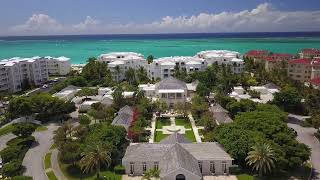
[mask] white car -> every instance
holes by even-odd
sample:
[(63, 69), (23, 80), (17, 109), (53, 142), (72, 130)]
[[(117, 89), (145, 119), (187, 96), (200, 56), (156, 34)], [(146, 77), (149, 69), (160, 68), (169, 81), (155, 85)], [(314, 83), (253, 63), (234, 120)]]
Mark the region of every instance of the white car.
[(47, 84), (45, 84), (40, 88), (45, 89), (49, 87)]

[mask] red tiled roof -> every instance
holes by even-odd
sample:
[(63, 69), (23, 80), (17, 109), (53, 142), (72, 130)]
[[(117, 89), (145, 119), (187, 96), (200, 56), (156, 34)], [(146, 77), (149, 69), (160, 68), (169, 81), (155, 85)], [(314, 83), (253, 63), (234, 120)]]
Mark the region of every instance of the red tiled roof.
[(311, 84), (316, 85), (320, 85), (320, 78), (314, 78), (316, 79), (311, 79), (310, 82)]
[(277, 54), (273, 54), (265, 58), (266, 61), (277, 61), (288, 60), (292, 58), (294, 56), (290, 54), (283, 54), (275, 53)]
[(304, 49), (303, 48), (302, 53), (306, 54), (317, 55), (315, 54), (320, 54), (320, 49), (310, 48), (306, 48), (308, 49)]
[(289, 63), (290, 64), (311, 64), (311, 59), (292, 59), (294, 60), (290, 60)]
[(316, 59), (312, 61), (312, 65), (320, 66), (320, 59)]
[(247, 52), (246, 55), (252, 56), (256, 56), (259, 55), (257, 56), (263, 55), (267, 55), (269, 52), (265, 50), (251, 50)]

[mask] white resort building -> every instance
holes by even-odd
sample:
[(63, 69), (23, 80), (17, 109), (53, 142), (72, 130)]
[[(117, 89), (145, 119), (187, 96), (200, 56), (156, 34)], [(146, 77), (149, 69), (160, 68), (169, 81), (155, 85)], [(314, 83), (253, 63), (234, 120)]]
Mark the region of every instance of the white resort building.
[(203, 51), (198, 53), (197, 56), (206, 60), (208, 65), (216, 64), (219, 65), (227, 65), (231, 66), (231, 69), (233, 73), (238, 74), (243, 72), (244, 71), (244, 67), (245, 65), (244, 60), (240, 59), (241, 58), (241, 54), (240, 53), (235, 51), (221, 50), (211, 50), (207, 51)]
[(207, 66), (207, 64), (205, 60), (201, 58), (188, 56), (178, 56), (174, 57), (167, 57), (156, 59), (148, 66), (148, 75), (151, 79), (155, 80), (158, 78), (163, 79), (174, 75), (174, 71), (176, 66), (178, 66), (182, 71), (183, 69), (188, 73), (190, 73), (196, 71), (204, 71)]
[(113, 53), (103, 54), (98, 57), (98, 61), (103, 62), (108, 64), (108, 68), (109, 68), (113, 76), (114, 80), (119, 81), (121, 81), (125, 79), (125, 72), (130, 68), (137, 70), (141, 67), (142, 67), (146, 68), (147, 62), (142, 54), (131, 52), (111, 52)]
[(155, 84), (143, 84), (139, 85), (140, 89), (145, 92), (145, 95), (153, 100), (159, 100), (163, 101), (167, 103), (169, 107), (173, 107), (173, 105), (179, 102), (184, 103), (191, 99), (192, 95), (196, 88), (197, 84), (198, 83), (193, 83), (187, 84), (175, 78), (170, 76)]
[(122, 164), (125, 168), (126, 175), (135, 176), (141, 176), (149, 169), (160, 169), (160, 178), (164, 180), (202, 180), (204, 176), (225, 175), (229, 173), (229, 168), (232, 167), (232, 159), (217, 142), (192, 143), (182, 135), (177, 133), (174, 133), (158, 143), (133, 143), (128, 147), (122, 160)]
[(64, 57), (58, 57), (58, 58), (47, 56), (43, 58), (45, 59), (47, 63), (48, 71), (49, 75), (59, 75), (64, 76), (70, 73), (71, 69), (71, 67), (70, 58)]
[(22, 90), (24, 83), (32, 84), (38, 86), (43, 84), (49, 79), (48, 72), (47, 63), (45, 59), (40, 57), (26, 58), (21, 58), (17, 57), (15, 58), (7, 59), (0, 61), (0, 91), (4, 91), (14, 93)]

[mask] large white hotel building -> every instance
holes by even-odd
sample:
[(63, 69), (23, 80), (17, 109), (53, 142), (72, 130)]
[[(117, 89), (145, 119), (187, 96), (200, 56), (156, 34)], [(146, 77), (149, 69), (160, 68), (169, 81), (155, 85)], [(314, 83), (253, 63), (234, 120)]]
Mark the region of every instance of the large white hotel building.
[(152, 63), (148, 64), (143, 55), (138, 53), (130, 52), (115, 52), (107, 54), (103, 54), (98, 57), (98, 61), (108, 63), (108, 66), (114, 77), (114, 79), (120, 81), (125, 79), (125, 72), (130, 68), (137, 69), (141, 67), (144, 67), (148, 73), (149, 78), (154, 80), (159, 79), (163, 79), (174, 75), (174, 68), (178, 65), (180, 69), (185, 69), (187, 73), (197, 71), (201, 71), (205, 70), (208, 66), (213, 64), (222, 65), (222, 64), (230, 66), (233, 73), (238, 74), (243, 72), (245, 64), (244, 63), (239, 52), (223, 50), (213, 50), (209, 51), (203, 51), (194, 56), (182, 56), (166, 57), (155, 59)]
[(23, 83), (27, 81), (27, 82), (36, 86), (39, 86), (47, 82), (49, 78), (49, 75), (65, 75), (69, 73), (71, 69), (71, 65), (68, 58), (62, 57), (58, 58), (46, 57), (41, 57), (23, 58), (15, 57), (17, 58), (5, 59), (0, 62), (0, 91), (9, 92), (14, 93), (22, 90)]

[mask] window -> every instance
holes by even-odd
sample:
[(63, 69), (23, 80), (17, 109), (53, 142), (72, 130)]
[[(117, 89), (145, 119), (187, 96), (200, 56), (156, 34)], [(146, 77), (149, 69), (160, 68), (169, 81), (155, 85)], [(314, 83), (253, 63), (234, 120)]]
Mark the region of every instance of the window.
[(181, 93), (177, 93), (176, 96), (177, 99), (181, 99), (182, 95)]
[(210, 172), (213, 174), (215, 174), (215, 169), (214, 162), (210, 162)]
[(158, 170), (159, 168), (159, 163), (158, 162), (154, 162), (154, 169)]
[(163, 93), (162, 95), (161, 93), (161, 98), (167, 98), (167, 94)]
[(226, 162), (222, 162), (222, 169), (224, 174), (228, 173), (227, 172), (227, 167)]
[(143, 162), (142, 169), (143, 169), (143, 173), (147, 170), (147, 166), (145, 162)]
[(201, 174), (202, 172), (202, 162), (200, 160), (198, 163)]
[(130, 164), (130, 174), (134, 174), (134, 163), (132, 161)]
[(175, 94), (173, 93), (169, 93), (168, 96), (169, 99), (175, 99)]

